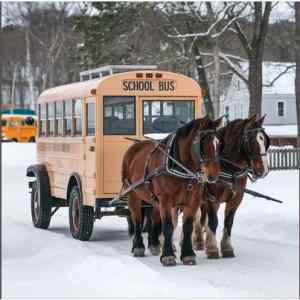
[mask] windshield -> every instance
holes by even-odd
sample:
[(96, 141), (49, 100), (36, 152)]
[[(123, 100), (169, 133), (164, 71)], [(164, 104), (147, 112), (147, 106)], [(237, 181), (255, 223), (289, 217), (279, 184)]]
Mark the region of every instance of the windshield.
[(194, 113), (195, 109), (193, 100), (179, 100), (173, 101), (167, 100), (154, 100), (148, 101), (143, 101), (143, 134), (156, 133), (168, 133), (172, 132), (185, 123), (189, 122), (195, 117)]

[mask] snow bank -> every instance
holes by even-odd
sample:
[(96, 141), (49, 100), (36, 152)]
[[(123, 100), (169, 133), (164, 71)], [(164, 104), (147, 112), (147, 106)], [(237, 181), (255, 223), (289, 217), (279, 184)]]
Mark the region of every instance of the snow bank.
[[(297, 171), (272, 172), (263, 180), (247, 187), (283, 200), (283, 205), (252, 197), (247, 195), (237, 213), (232, 239), (237, 258), (230, 259), (206, 260), (204, 252), (197, 252), (197, 266), (184, 266), (178, 261), (179, 265), (173, 268), (161, 267), (158, 257), (152, 257), (147, 250), (145, 258), (133, 258), (130, 252), (131, 240), (127, 234), (126, 219), (117, 217), (106, 217), (96, 222), (91, 241), (81, 242), (72, 238), (68, 228), (68, 209), (60, 209), (51, 221), (50, 230), (38, 230), (31, 225), (30, 204), (25, 171), (28, 165), (35, 162), (35, 144), (22, 144), (8, 143), (2, 145), (3, 152), (2, 159), (3, 252), (2, 281), (4, 298), (110, 298), (114, 297), (125, 298), (160, 298), (164, 297), (180, 299), (197, 298), (267, 298), (276, 299), (285, 297), (298, 298), (299, 286), (299, 175)], [(218, 237), (222, 229), (223, 217), (220, 213)], [(179, 227), (175, 235), (178, 242)]]
[(296, 137), (297, 135), (297, 125), (264, 125), (264, 127), (266, 131), (267, 134), (271, 136), (282, 137)]

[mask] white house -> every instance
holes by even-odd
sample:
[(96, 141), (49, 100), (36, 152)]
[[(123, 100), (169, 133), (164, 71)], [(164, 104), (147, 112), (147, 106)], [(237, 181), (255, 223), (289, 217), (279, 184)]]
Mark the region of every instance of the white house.
[[(265, 125), (297, 125), (295, 92), (295, 68), (293, 67), (287, 70), (287, 67), (293, 65), (292, 63), (264, 62), (263, 65), (263, 80), (262, 103), (262, 114), (267, 114), (265, 121)], [(231, 120), (238, 118), (244, 118), (248, 117), (249, 103), (249, 92), (246, 83), (236, 75), (233, 74), (230, 87), (224, 100), (221, 104), (221, 114), (228, 114), (228, 119)], [(246, 63), (241, 64), (241, 68), (247, 77), (248, 64)], [(285, 71), (287, 71), (276, 80), (272, 86), (270, 86), (271, 82), (280, 74)]]

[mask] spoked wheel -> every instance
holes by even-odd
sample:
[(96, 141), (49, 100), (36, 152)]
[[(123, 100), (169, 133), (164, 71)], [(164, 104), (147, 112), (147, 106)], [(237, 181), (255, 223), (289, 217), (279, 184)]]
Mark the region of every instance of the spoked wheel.
[(33, 184), (32, 188), (31, 199), (31, 210), (32, 220), (35, 227), (40, 228), (47, 229), (49, 226), (51, 218), (51, 205), (49, 197), (46, 195), (48, 195), (45, 190), (46, 187), (43, 185), (43, 181), (40, 181), (36, 180)]
[(77, 233), (79, 230), (79, 198), (76, 193), (73, 193), (72, 196), (72, 221), (74, 229)]
[(71, 191), (69, 197), (69, 218), (70, 230), (73, 237), (80, 240), (85, 241), (89, 240), (92, 234), (94, 221), (94, 211), (93, 207), (83, 205), (80, 193), (78, 187), (74, 186)]
[(38, 191), (36, 191), (33, 195), (33, 215), (35, 222), (37, 221), (39, 216), (40, 210), (40, 197), (38, 193)]

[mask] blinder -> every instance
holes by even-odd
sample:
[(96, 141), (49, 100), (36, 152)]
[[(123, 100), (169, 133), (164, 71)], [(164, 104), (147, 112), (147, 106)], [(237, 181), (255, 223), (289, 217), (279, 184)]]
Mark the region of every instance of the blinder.
[[(202, 148), (203, 142), (205, 138), (206, 138), (208, 134), (213, 133), (217, 135), (217, 131), (213, 129), (209, 129), (205, 130), (198, 130), (198, 134), (199, 133), (192, 143), (192, 149), (196, 154), (200, 163), (205, 163), (213, 161), (219, 161), (219, 156), (216, 157), (212, 159), (208, 159), (204, 157), (204, 152)], [(223, 149), (224, 145), (222, 142), (222, 147)]]
[(256, 129), (251, 129), (247, 130), (244, 132), (242, 145), (247, 156), (249, 160), (254, 160), (259, 158), (263, 155), (266, 155), (266, 153), (264, 154), (254, 154), (251, 150), (250, 144), (250, 140), (249, 133), (256, 132), (256, 133), (261, 132), (264, 136), (266, 140), (266, 151), (269, 149), (270, 145), (270, 139), (268, 135), (265, 132), (263, 128), (254, 128)]

